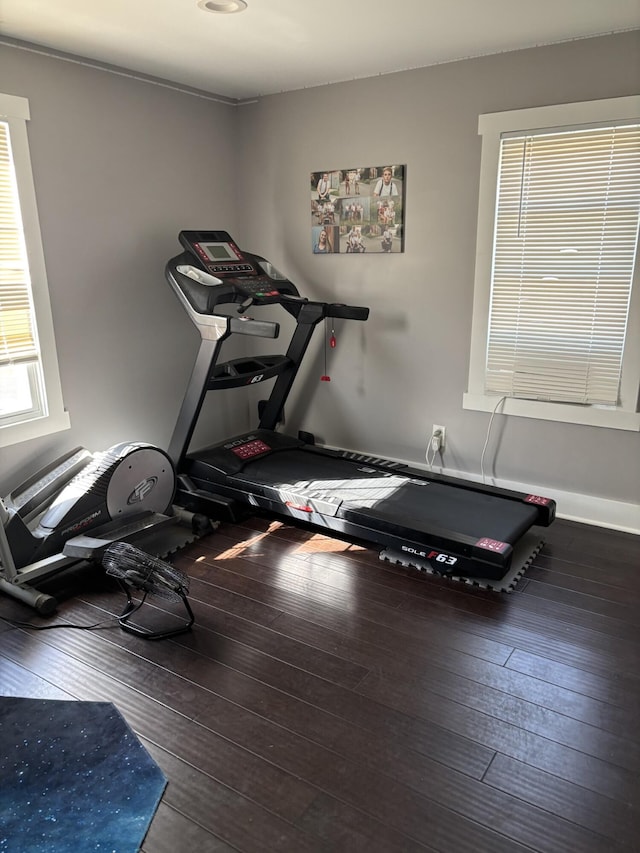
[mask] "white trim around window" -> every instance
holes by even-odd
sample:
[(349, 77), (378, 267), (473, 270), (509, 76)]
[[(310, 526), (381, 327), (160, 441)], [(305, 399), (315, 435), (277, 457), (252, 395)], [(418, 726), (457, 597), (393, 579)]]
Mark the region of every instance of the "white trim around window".
[(69, 415), (64, 409), (48, 286), (28, 143), (27, 122), (30, 118), (28, 100), (22, 97), (0, 94), (0, 120), (9, 127), (11, 158), (14, 166), (23, 232), (38, 346), (42, 383), (40, 413), (35, 416), (28, 414), (22, 420), (18, 417), (0, 427), (0, 448), (67, 429), (70, 425)]
[(471, 350), (468, 391), (463, 398), (463, 408), (548, 420), (636, 431), (640, 430), (638, 403), (640, 384), (640, 275), (636, 258), (626, 330), (618, 401), (617, 405), (588, 404), (527, 399), (509, 394), (485, 393), (489, 321), (492, 295), (491, 291), (494, 268), (494, 231), (497, 219), (497, 204), (502, 140), (514, 134), (552, 132), (564, 128), (597, 127), (619, 122), (640, 122), (640, 95), (603, 100), (545, 107), (482, 115), (479, 119), (479, 132), (482, 137), (482, 149)]

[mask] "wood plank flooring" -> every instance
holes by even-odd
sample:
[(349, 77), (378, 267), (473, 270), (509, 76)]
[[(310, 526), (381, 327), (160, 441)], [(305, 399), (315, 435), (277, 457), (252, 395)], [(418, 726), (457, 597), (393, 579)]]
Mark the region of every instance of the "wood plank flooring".
[[(53, 619), (44, 620), (16, 601), (0, 597), (0, 692), (4, 695), (114, 702), (170, 780), (145, 841), (143, 853), (303, 853), (307, 851), (485, 853), (611, 853), (640, 850), (640, 537), (559, 520), (544, 533), (546, 544), (513, 593), (501, 595), (438, 579), (378, 560), (378, 552), (267, 519), (256, 518), (239, 525), (226, 524), (173, 559), (192, 578), (189, 599), (197, 620), (191, 633), (154, 643), (125, 633), (110, 618), (124, 607), (124, 594), (96, 568), (79, 578)], [(64, 621), (85, 627), (108, 620), (98, 630), (33, 630), (15, 625), (17, 620), (42, 625)], [(161, 598), (144, 607), (163, 616)]]

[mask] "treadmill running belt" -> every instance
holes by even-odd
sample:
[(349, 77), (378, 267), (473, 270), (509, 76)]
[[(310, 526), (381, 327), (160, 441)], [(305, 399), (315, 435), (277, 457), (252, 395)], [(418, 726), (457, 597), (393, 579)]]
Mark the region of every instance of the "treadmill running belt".
[(333, 507), (333, 513), (347, 519), (365, 516), (385, 520), (393, 524), (427, 534), (435, 527), (455, 531), (461, 535), (479, 539), (486, 537), (511, 544), (536, 522), (537, 509), (525, 503), (445, 484), (416, 479), (393, 472), (383, 472), (359, 462), (297, 450), (293, 450), (254, 460), (245, 466), (242, 473), (229, 478), (229, 484), (266, 497), (279, 497), (283, 502), (297, 496), (300, 500), (325, 502)]

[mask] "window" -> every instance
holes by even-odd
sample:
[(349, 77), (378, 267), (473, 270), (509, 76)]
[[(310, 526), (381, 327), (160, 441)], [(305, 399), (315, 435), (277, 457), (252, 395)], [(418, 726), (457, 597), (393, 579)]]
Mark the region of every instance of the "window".
[(510, 414), (627, 429), (639, 430), (638, 391), (640, 384), (640, 286), (637, 282), (638, 229), (640, 214), (640, 98), (632, 97), (480, 116), (479, 128), (483, 142), (472, 346), (468, 393), (464, 397), (464, 407), (492, 411), (504, 397), (502, 412)]
[(34, 188), (29, 157), (26, 123), (29, 118), (28, 103), (24, 98), (0, 94), (0, 446), (5, 446), (63, 429), (69, 426), (68, 416), (63, 407), (45, 268), (38, 223)]

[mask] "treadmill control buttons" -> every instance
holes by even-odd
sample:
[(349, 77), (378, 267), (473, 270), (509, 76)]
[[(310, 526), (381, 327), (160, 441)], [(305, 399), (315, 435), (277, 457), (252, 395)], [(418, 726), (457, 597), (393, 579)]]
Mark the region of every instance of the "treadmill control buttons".
[(233, 453), (242, 459), (249, 459), (270, 451), (271, 448), (264, 442), (258, 439), (232, 448), (231, 447)]
[(252, 266), (249, 264), (236, 263), (232, 264), (221, 264), (217, 263), (215, 264), (206, 264), (207, 268), (213, 273), (238, 273), (242, 272), (251, 273), (254, 271)]
[(267, 276), (258, 276), (252, 279), (238, 279), (232, 282), (240, 292), (252, 297), (259, 298), (271, 297), (280, 295), (278, 290), (274, 288), (273, 284)]

